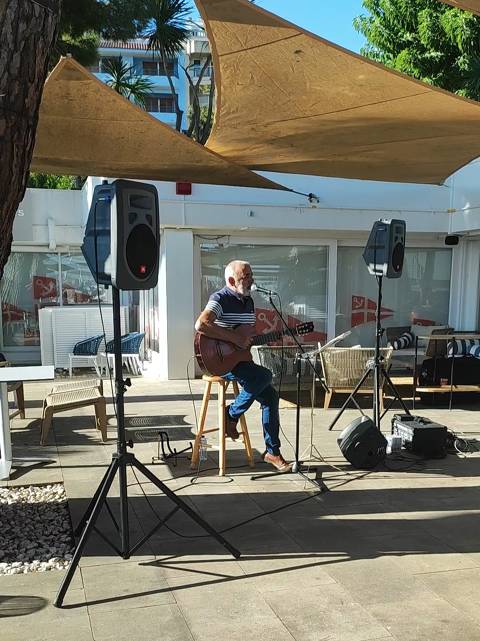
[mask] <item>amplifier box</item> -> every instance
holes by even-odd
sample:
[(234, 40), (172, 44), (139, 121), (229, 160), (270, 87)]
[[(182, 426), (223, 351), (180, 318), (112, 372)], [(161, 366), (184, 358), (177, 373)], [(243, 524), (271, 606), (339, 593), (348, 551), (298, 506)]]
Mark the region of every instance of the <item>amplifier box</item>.
[(426, 458), (442, 458), (446, 456), (447, 446), (447, 427), (429, 420), (427, 418), (405, 414), (395, 414), (392, 420), (392, 434), (400, 436), (402, 440), (402, 445), (407, 449)]

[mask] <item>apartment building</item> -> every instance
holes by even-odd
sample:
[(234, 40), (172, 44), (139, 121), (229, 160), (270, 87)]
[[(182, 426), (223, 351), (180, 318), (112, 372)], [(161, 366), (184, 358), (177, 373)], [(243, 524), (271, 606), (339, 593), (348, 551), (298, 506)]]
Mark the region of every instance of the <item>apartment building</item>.
[[(113, 59), (120, 59), (131, 68), (132, 73), (146, 78), (152, 85), (152, 91), (146, 101), (146, 110), (154, 117), (175, 128), (176, 118), (173, 95), (158, 52), (148, 49), (148, 39), (138, 38), (126, 41), (102, 40), (98, 49), (99, 59), (90, 69), (99, 79), (106, 83), (109, 78), (107, 62)], [(207, 106), (211, 82), (212, 68), (210, 64), (204, 67), (211, 50), (206, 33), (199, 25), (191, 29), (191, 36), (185, 44), (184, 50), (174, 59), (168, 60), (168, 71), (178, 98), (180, 108), (182, 112), (182, 129), (188, 128), (188, 110), (193, 98), (192, 82), (199, 85), (198, 91), (201, 106)]]

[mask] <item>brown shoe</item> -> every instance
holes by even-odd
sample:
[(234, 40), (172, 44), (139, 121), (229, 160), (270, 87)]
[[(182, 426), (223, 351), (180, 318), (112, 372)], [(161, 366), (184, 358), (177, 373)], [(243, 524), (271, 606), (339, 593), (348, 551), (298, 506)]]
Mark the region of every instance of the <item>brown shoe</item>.
[(278, 472), (282, 473), (286, 473), (291, 472), (292, 468), (292, 463), (287, 463), (281, 454), (277, 455), (274, 455), (268, 452), (266, 452), (262, 455), (262, 459), (266, 462), (271, 464), (276, 468)]
[(225, 411), (225, 431), (227, 436), (233, 440), (238, 439), (240, 435), (237, 429), (237, 425), (238, 419), (234, 419), (230, 416), (229, 411), (229, 406), (226, 406)]

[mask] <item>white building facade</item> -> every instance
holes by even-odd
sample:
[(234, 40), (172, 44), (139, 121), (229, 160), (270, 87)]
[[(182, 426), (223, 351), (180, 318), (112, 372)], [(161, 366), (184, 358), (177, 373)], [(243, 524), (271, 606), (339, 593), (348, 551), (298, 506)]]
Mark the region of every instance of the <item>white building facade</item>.
[[(151, 373), (165, 379), (184, 379), (192, 355), (193, 323), (212, 291), (222, 286), (224, 265), (233, 258), (250, 260), (258, 283), (279, 293), (283, 312), (291, 324), (313, 319), (316, 333), (304, 338), (308, 342), (329, 338), (351, 328), (350, 344), (373, 345), (374, 335), (373, 315), (376, 298), (376, 281), (368, 272), (361, 255), (373, 222), (380, 218), (401, 218), (407, 222), (406, 258), (401, 279), (385, 280), (382, 315), (384, 326), (448, 324), (458, 330), (478, 330), (479, 324), (480, 236), (480, 161), (476, 161), (454, 175), (444, 186), (426, 186), (268, 174), (297, 191), (318, 194), (318, 202), (287, 192), (193, 184), (191, 196), (176, 196), (175, 183), (155, 183), (159, 193), (161, 234), (158, 288), (130, 296), (131, 328), (146, 332), (145, 347)], [(101, 179), (89, 179), (81, 191), (29, 189), (16, 217), (12, 253), (1, 285), (2, 321), (0, 350), (15, 362), (40, 362), (38, 310), (45, 305), (80, 305), (97, 301), (97, 288), (80, 252), (93, 186)], [(278, 328), (278, 321), (267, 299), (255, 293), (259, 332)], [(446, 234), (459, 234), (459, 244), (453, 248), (444, 244)], [(109, 292), (100, 288), (100, 299), (109, 301)]]

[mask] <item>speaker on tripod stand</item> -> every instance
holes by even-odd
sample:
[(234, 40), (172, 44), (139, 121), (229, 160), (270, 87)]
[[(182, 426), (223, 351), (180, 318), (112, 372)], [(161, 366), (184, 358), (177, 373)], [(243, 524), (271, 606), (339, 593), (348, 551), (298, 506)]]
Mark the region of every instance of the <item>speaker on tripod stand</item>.
[[(371, 428), (375, 429), (380, 437), (380, 423), (382, 417), (380, 411), (380, 390), (384, 380), (393, 393), (394, 399), (399, 401), (404, 411), (410, 416), (409, 411), (385, 368), (380, 352), (380, 344), (383, 333), (381, 322), (382, 290), (383, 278), (401, 278), (404, 260), (406, 225), (405, 221), (397, 219), (387, 220), (382, 219), (374, 223), (363, 253), (363, 258), (370, 274), (374, 275), (377, 279), (378, 289), (375, 319), (376, 323), (375, 342), (375, 356), (367, 365), (363, 375), (335, 418), (329, 427), (331, 430), (345, 410), (349, 403), (356, 395), (368, 377), (373, 373), (373, 419), (364, 418), (370, 423), (358, 419), (350, 424), (342, 434), (339, 443), (342, 453), (352, 452), (351, 444), (353, 440), (357, 449), (356, 456), (352, 456), (353, 460), (349, 459), (356, 467), (359, 460), (364, 461), (361, 452), (374, 452), (370, 462), (376, 459), (377, 463), (385, 457), (385, 450), (382, 439), (372, 437)], [(365, 442), (368, 437), (372, 443), (371, 447)]]
[[(128, 559), (138, 549), (180, 509), (221, 544), (237, 559), (241, 553), (232, 546), (207, 522), (160, 480), (126, 448), (133, 445), (125, 440), (124, 395), (129, 380), (123, 380), (121, 350), (120, 297), (119, 290), (146, 290), (155, 287), (158, 277), (159, 243), (160, 238), (158, 197), (156, 188), (152, 185), (133, 181), (117, 180), (110, 184), (105, 183), (95, 188), (88, 218), (82, 251), (96, 283), (112, 287), (115, 369), (117, 432), (117, 450), (74, 533), (80, 537), (71, 562), (54, 601), (56, 608), (61, 606), (85, 546), (103, 507), (106, 506), (119, 535), (120, 543), (118, 547), (103, 534), (99, 532), (112, 549), (124, 559)], [(174, 508), (137, 542), (130, 544), (127, 470), (128, 466), (140, 473), (174, 503)], [(118, 472), (119, 504), (118, 527), (107, 502), (107, 496)]]

